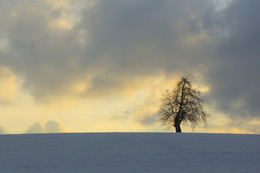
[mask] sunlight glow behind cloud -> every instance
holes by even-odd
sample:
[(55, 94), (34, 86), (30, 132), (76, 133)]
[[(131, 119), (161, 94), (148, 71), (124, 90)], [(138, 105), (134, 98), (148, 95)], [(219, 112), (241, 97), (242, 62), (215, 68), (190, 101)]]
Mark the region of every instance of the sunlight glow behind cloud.
[(11, 70), (6, 67), (1, 67), (0, 65), (0, 98), (0, 102), (9, 102), (13, 100), (16, 94), (17, 89), (17, 85), (16, 76)]

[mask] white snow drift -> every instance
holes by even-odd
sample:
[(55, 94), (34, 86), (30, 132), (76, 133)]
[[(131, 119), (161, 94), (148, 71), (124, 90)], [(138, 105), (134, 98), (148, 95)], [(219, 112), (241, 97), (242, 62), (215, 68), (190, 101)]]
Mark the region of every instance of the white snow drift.
[(85, 134), (48, 134), (14, 135), (0, 135), (0, 172), (7, 173), (107, 173), (210, 173), (217, 173), (221, 172), (226, 173), (260, 173), (260, 135), (241, 135), (219, 134), (181, 134), (159, 133), (87, 133)]

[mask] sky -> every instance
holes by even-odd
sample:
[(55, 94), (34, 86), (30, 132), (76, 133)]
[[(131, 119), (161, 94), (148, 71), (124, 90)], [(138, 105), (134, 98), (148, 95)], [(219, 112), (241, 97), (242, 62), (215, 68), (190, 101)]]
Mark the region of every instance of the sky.
[(182, 124), (183, 132), (220, 133), (260, 133), (260, 107), (259, 103), (260, 93), (259, 67), (260, 63), (260, 20), (260, 0), (195, 0), (95, 0), (1, 0), (0, 6), (0, 134), (41, 133), (74, 132), (172, 132), (173, 128), (162, 126), (158, 121), (158, 111), (162, 94), (168, 89), (173, 89), (182, 75), (190, 78), (194, 87), (200, 90), (205, 102), (205, 110), (211, 115), (206, 126), (202, 125), (194, 129), (188, 124)]

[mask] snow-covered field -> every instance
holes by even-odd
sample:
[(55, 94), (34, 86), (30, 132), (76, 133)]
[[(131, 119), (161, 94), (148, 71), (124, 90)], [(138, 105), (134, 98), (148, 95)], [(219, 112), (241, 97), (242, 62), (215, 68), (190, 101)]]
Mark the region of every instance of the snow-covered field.
[(191, 134), (149, 133), (87, 133), (85, 134), (54, 134), (8, 135), (0, 135), (0, 172), (3, 173), (246, 173), (260, 173), (260, 135), (210, 134)]

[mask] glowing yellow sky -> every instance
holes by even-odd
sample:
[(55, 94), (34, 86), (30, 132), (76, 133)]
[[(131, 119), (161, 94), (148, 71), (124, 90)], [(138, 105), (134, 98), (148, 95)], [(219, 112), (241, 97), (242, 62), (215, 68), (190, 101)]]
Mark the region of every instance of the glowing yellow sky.
[[(163, 75), (155, 76), (151, 78), (139, 79), (130, 84), (125, 88), (121, 88), (107, 97), (87, 98), (78, 97), (72, 94), (50, 99), (47, 103), (36, 103), (32, 97), (26, 90), (22, 88), (22, 78), (14, 74), (11, 70), (6, 67), (1, 67), (0, 74), (2, 80), (0, 84), (1, 94), (0, 100), (5, 103), (0, 106), (1, 118), (1, 127), (3, 127), (6, 133), (13, 133), (66, 132), (169, 132), (175, 130), (162, 126), (158, 122), (146, 125), (139, 122), (143, 118), (153, 116), (157, 112), (161, 95), (164, 90), (168, 88), (172, 88), (172, 84), (175, 84), (178, 78), (173, 76), (171, 80), (165, 78)], [(232, 133), (251, 133), (253, 132), (228, 127), (229, 120), (225, 115), (208, 110), (213, 116), (209, 121), (207, 127), (196, 128), (195, 132)], [(59, 127), (59, 131), (53, 127), (53, 131), (49, 130), (44, 130), (45, 126), (49, 123), (53, 121), (55, 125)], [(193, 132), (194, 130), (187, 125), (183, 125), (183, 132)], [(82, 91), (81, 84), (73, 84), (75, 90)], [(202, 86), (201, 91), (208, 92), (207, 86)], [(36, 127), (41, 128), (42, 131), (35, 130)]]

